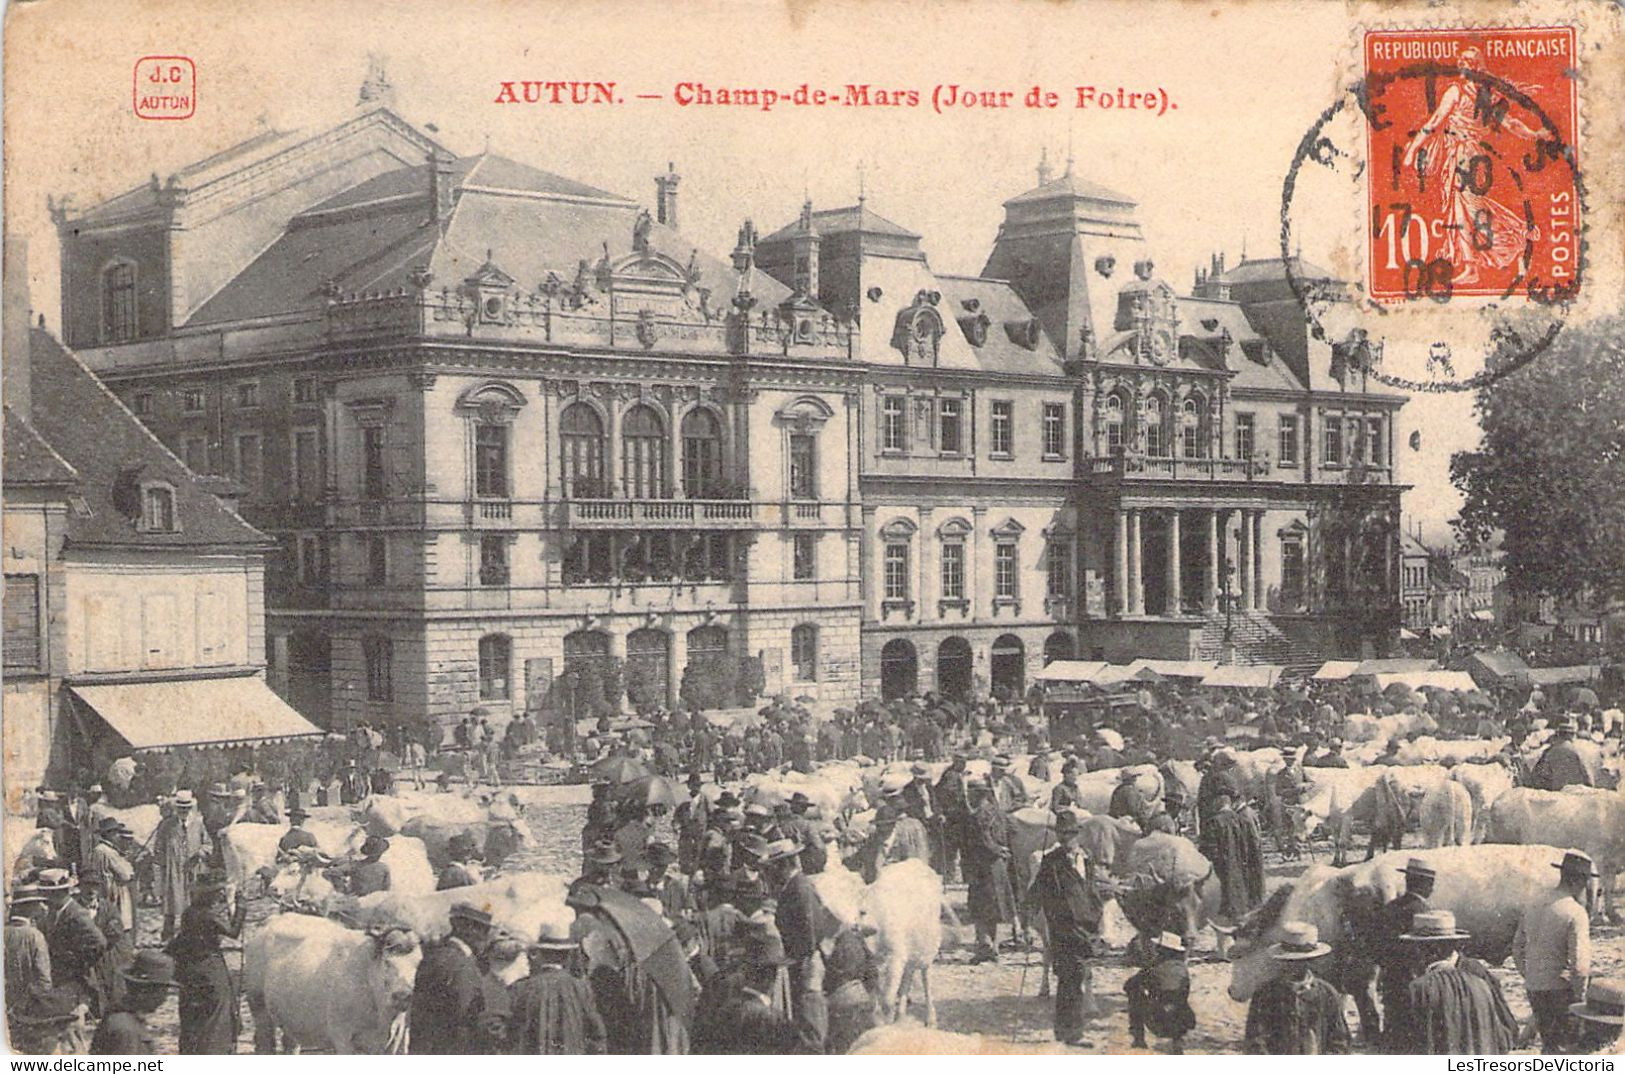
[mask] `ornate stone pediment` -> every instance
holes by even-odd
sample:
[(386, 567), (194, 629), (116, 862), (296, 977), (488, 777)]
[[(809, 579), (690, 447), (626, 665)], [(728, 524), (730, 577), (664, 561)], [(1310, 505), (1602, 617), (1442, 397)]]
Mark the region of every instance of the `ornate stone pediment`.
[(1179, 323), (1177, 300), (1172, 288), (1161, 280), (1143, 279), (1123, 288), (1120, 292), (1114, 327), (1118, 332), (1129, 332), (1134, 334), (1133, 355), (1135, 361), (1166, 365), (1178, 359)]
[(813, 432), (834, 416), (834, 410), (821, 398), (809, 395), (799, 397), (779, 409), (774, 416), (778, 423), (794, 431), (801, 432)]
[(512, 386), (503, 382), (487, 382), (469, 389), (460, 395), (456, 405), (458, 410), (466, 415), (475, 416), (482, 422), (493, 424), (505, 424), (511, 422), (527, 401), (523, 394)]
[(1011, 540), (1019, 539), (1025, 531), (1025, 527), (1013, 518), (1007, 518), (991, 530), (991, 534), (996, 538)]
[(917, 526), (912, 520), (905, 517), (900, 517), (891, 520), (880, 528), (879, 533), (883, 539), (892, 540), (909, 540), (917, 531)]
[(908, 365), (936, 366), (940, 341), (946, 330), (943, 317), (937, 308), (941, 298), (940, 292), (920, 290), (911, 305), (897, 313), (891, 345), (903, 355)]
[(937, 527), (937, 536), (942, 539), (966, 539), (971, 533), (973, 528), (970, 522), (959, 516), (955, 516), (944, 521)]

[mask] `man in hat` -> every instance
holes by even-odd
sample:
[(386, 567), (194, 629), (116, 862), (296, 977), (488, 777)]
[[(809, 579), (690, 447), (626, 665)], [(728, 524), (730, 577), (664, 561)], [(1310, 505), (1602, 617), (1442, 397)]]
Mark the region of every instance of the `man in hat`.
[(1143, 792), (1139, 789), (1134, 771), (1128, 767), (1120, 768), (1118, 776), (1118, 785), (1114, 788), (1109, 800), (1108, 816), (1129, 819), (1142, 827), (1150, 812), (1150, 807)]
[(234, 914), (227, 912), (224, 875), (207, 873), (197, 881), (194, 899), (183, 914), (176, 934), (164, 950), (175, 960), (175, 974), (179, 989), (179, 1049), (182, 1054), (233, 1054), (241, 1027), (238, 981), (227, 965), (220, 941), (240, 936), (247, 908), (246, 900), (239, 900)]
[(410, 1045), (412, 1054), (465, 1054), (471, 1051), (485, 1002), (479, 960), (491, 932), (491, 914), (479, 908), (458, 903), (450, 909), (450, 935), (439, 943), (426, 945), (415, 977), (409, 1017), (412, 1030)]
[(1081, 1040), (1085, 1008), (1084, 989), (1090, 984), (1088, 963), (1100, 926), (1105, 905), (1097, 888), (1093, 864), (1077, 845), (1081, 824), (1072, 812), (1058, 812), (1054, 824), (1055, 847), (1042, 856), (1030, 893), (1044, 914), (1049, 932), (1048, 947), (1056, 974), (1054, 1029), (1056, 1040), (1073, 1045)]
[(36, 882), (47, 903), (44, 931), (51, 959), (53, 985), (58, 989), (72, 989), (81, 1001), (91, 1005), (93, 1013), (99, 1013), (101, 994), (98, 968), (107, 947), (105, 938), (95, 922), (94, 914), (74, 897), (78, 884), (67, 870), (53, 868), (39, 871)]
[(1316, 925), (1294, 921), (1280, 925), (1281, 941), (1270, 946), (1269, 956), (1280, 965), (1281, 972), (1256, 988), (1249, 1007), (1245, 1030), (1245, 1050), (1250, 1054), (1279, 1055), (1349, 1054), (1350, 1036), (1344, 1014), (1344, 995), (1312, 971), (1316, 961), (1330, 952), (1330, 946), (1320, 941)]
[(86, 1006), (71, 989), (60, 987), (53, 990), (33, 993), (20, 1009), (9, 1013), (10, 1044), (17, 1053), (62, 1056), (85, 1054), (88, 1033), (85, 1021)]
[(170, 990), (176, 987), (173, 959), (158, 950), (143, 950), (137, 952), (132, 963), (121, 972), (120, 997), (103, 1019), (90, 1043), (89, 1053), (95, 1055), (157, 1055), (153, 1033), (146, 1020), (163, 1005)]
[(1000, 809), (1007, 814), (1030, 805), (1030, 799), (1025, 786), (1020, 778), (1014, 773), (1014, 762), (1010, 755), (1001, 753), (993, 758), (991, 765), (991, 780), (995, 799)]
[(919, 821), (903, 812), (892, 800), (883, 799), (876, 809), (872, 830), (857, 853), (852, 868), (864, 878), (866, 883), (873, 883), (883, 865), (905, 860), (917, 859), (930, 864), (930, 844), (928, 834)]
[(49, 991), (54, 984), (49, 946), (44, 933), (48, 904), (45, 896), (33, 885), (25, 885), (14, 890), (9, 903), (3, 938), (5, 1003), (7, 1011), (19, 1010), (34, 991)]
[(1622, 1027), (1625, 1023), (1625, 987), (1617, 979), (1593, 978), (1588, 985), (1585, 1001), (1571, 1004), (1569, 1010), (1574, 1017), (1581, 1020), (1576, 1037), (1574, 1051), (1581, 1054), (1596, 1053), (1616, 1050)]
[[(1436, 871), (1422, 859), (1412, 857), (1403, 869), (1406, 890), (1378, 910), (1369, 948), (1374, 962), (1382, 1006), (1383, 1050), (1392, 1053), (1412, 1039), (1411, 1016), (1406, 1006), (1410, 981), (1421, 968), (1414, 964), (1415, 948), (1399, 939), (1410, 931), (1414, 915), (1427, 910), (1436, 880)], [(1364, 964), (1353, 968), (1360, 983), (1353, 991), (1363, 1031), (1368, 1033), (1377, 1023), (1370, 993), (1370, 963), (1352, 955)]]
[(1122, 767), (1125, 759), (1118, 750), (1112, 747), (1106, 736), (1101, 729), (1096, 729), (1092, 736), (1092, 747), (1087, 755), (1090, 771), (1100, 771), (1105, 769)]
[(455, 834), (448, 840), (446, 851), (449, 861), (437, 877), (437, 890), (446, 890), (473, 885), (483, 881), (483, 871), (477, 863), (478, 848), (471, 832), (463, 831)]
[(1524, 911), (1514, 938), (1513, 959), (1524, 979), (1534, 1019), (1540, 1033), (1544, 1054), (1562, 1054), (1571, 1040), (1569, 1005), (1583, 1000), (1591, 966), (1589, 923), (1590, 890), (1597, 871), (1590, 856), (1570, 849), (1556, 865), (1559, 870), (1558, 883), (1550, 898), (1532, 903)]
[(1145, 1033), (1148, 1028), (1156, 1036), (1169, 1038), (1172, 1054), (1183, 1054), (1183, 1037), (1195, 1028), (1195, 1016), (1189, 1003), (1190, 981), (1183, 938), (1172, 931), (1163, 931), (1158, 936), (1152, 963), (1128, 978), (1124, 983), (1132, 1045), (1137, 1048), (1147, 1048)]
[(374, 834), (366, 837), (360, 848), (360, 860), (345, 862), (328, 871), (327, 875), (341, 889), (358, 898), (376, 892), (389, 890), (391, 886), (391, 871), (389, 865), (381, 860), (391, 845), (388, 838)]
[(1174, 835), (1184, 835), (1183, 811), (1185, 804), (1185, 792), (1176, 784), (1169, 782), (1163, 796), (1160, 808), (1153, 807), (1154, 811), (1142, 821), (1142, 832), (1147, 835), (1158, 832)]
[(821, 946), (839, 930), (839, 922), (824, 904), (812, 880), (801, 869), (799, 847), (793, 840), (783, 839), (769, 844), (761, 856), (764, 885), (777, 903), (774, 922), (791, 962), (789, 967), (792, 998), (801, 995), (816, 969), (821, 977)]
[(1528, 785), (1536, 789), (1559, 791), (1570, 785), (1596, 786), (1593, 774), (1575, 748), (1574, 739), (1578, 725), (1574, 715), (1562, 716), (1554, 725), (1551, 742), (1533, 768)]
[(1197, 789), (1196, 808), (1199, 831), (1205, 831), (1210, 818), (1216, 809), (1216, 800), (1222, 794), (1227, 795), (1235, 805), (1243, 800), (1243, 790), (1237, 769), (1237, 760), (1233, 750), (1222, 746), (1210, 753), (1207, 769), (1202, 776)]
[(739, 986), (730, 991), (697, 1029), (695, 1047), (697, 1053), (760, 1055), (824, 1054), (829, 1019), (822, 990), (822, 964), (816, 962), (805, 979), (795, 985), (789, 1017), (774, 1001), (774, 992), (781, 967), (796, 964), (779, 935), (770, 928), (754, 927), (742, 931), (741, 974)]
[(809, 875), (816, 875), (824, 871), (827, 864), (827, 851), (825, 845), (825, 825), (817, 815), (817, 808), (804, 792), (796, 791), (791, 796), (788, 806), (792, 816), (782, 826), (785, 835), (793, 839), (802, 847), (801, 862), (803, 871)]
[(130, 835), (129, 831), (116, 817), (106, 816), (98, 824), (96, 844), (91, 850), (86, 872), (87, 877), (99, 877), (103, 882), (107, 900), (119, 917), (123, 929), (133, 934), (136, 926), (135, 903), (132, 888), (136, 876), (134, 867), (125, 857), (121, 848)]
[(699, 857), (699, 864), (706, 888), (713, 888), (733, 871), (733, 849), (734, 835), (742, 825), (743, 819), (738, 809), (738, 799), (730, 792), (724, 791), (707, 817), (707, 828), (702, 839)]
[(1050, 811), (1058, 815), (1066, 811), (1082, 807), (1082, 794), (1078, 781), (1082, 766), (1077, 758), (1071, 756), (1062, 764), (1062, 781), (1053, 789), (1049, 805)]
[(1219, 915), (1230, 923), (1238, 923), (1263, 900), (1263, 861), (1261, 841), (1256, 822), (1250, 816), (1233, 809), (1233, 797), (1227, 789), (1220, 789), (1212, 801), (1212, 814), (1201, 823), (1199, 849), (1211, 861), (1221, 889)]
[(513, 986), (509, 1052), (521, 1055), (559, 1055), (604, 1054), (606, 1050), (606, 1030), (587, 980), (571, 972), (571, 963), (581, 947), (561, 922), (554, 920), (544, 924), (537, 940), (529, 946), (530, 975)]
[(1383, 754), (1371, 763), (1381, 766), (1398, 766), (1403, 764), (1398, 755), (1402, 744), (1398, 737), (1390, 739), (1387, 743)]
[(289, 830), (282, 835), (278, 842), (278, 860), (290, 858), (303, 849), (319, 849), (315, 835), (303, 828), (303, 824), (309, 817), (308, 811), (296, 805), (288, 808), (287, 815)]
[(616, 888), (621, 887), (620, 874), (620, 867), (623, 861), (622, 853), (612, 840), (602, 840), (593, 847), (588, 856), (583, 873), (577, 882), (581, 882)]
[(967, 909), (975, 930), (976, 950), (971, 964), (997, 961), (998, 926), (1014, 922), (1014, 899), (1010, 885), (1007, 863), (1010, 857), (1009, 818), (997, 805), (991, 788), (985, 781), (974, 780), (967, 784), (973, 808), (962, 848), (962, 863), (967, 889)]
[(673, 923), (686, 919), (695, 910), (690, 879), (687, 875), (672, 872), (671, 868), (676, 862), (676, 853), (662, 840), (649, 843), (645, 853), (647, 872), (644, 882), (654, 896), (661, 904), (663, 916)]
[(93, 1008), (98, 1012), (103, 1010), (117, 987), (118, 975), (134, 956), (135, 936), (125, 925), (118, 909), (106, 896), (107, 884), (104, 876), (99, 874), (85, 876), (80, 882), (74, 897), (91, 915), (104, 940), (104, 952), (92, 973), (97, 1001)]
[(1326, 753), (1317, 755), (1304, 761), (1305, 767), (1329, 768), (1350, 768), (1349, 762), (1343, 754), (1343, 741), (1339, 738), (1334, 737), (1329, 741)]
[(677, 850), (679, 871), (691, 875), (699, 866), (699, 858), (710, 811), (710, 805), (703, 793), (704, 780), (699, 771), (690, 772), (687, 782), (688, 799), (678, 804), (673, 813), (673, 825), (677, 834)]
[(153, 836), (154, 854), (157, 866), (157, 882), (163, 915), (162, 938), (167, 939), (173, 934), (176, 923), (190, 902), (193, 880), (206, 855), (208, 845), (204, 826), (196, 810), (196, 801), (191, 789), (181, 789), (176, 792), (168, 804), (168, 812), (161, 820)]
[(270, 792), (270, 788), (262, 779), (255, 777), (250, 786), (250, 803), (242, 819), (246, 822), (263, 824), (280, 825), (282, 817)]
[(1454, 913), (1443, 910), (1425, 910), (1414, 915), (1411, 930), (1400, 939), (1416, 946), (1422, 970), (1409, 986), (1407, 1004), (1412, 1016), (1412, 1034), (1400, 1049), (1407, 1054), (1460, 1055), (1500, 1055), (1511, 1051), (1519, 1028), (1496, 982), (1483, 962), (1461, 955), (1459, 949), (1469, 934), (1457, 928)]

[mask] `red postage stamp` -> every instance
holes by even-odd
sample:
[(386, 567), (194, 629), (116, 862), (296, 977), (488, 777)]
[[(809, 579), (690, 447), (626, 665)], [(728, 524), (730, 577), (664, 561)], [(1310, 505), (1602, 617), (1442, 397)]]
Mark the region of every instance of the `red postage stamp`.
[(1526, 295), (1545, 301), (1577, 291), (1580, 254), (1577, 41), (1573, 27), (1368, 31), (1363, 46), (1369, 157), (1368, 283), (1371, 296), (1380, 301)]
[(134, 68), (133, 101), (134, 113), (139, 119), (172, 120), (190, 118), (196, 111), (196, 65), (191, 58), (183, 56), (146, 56), (137, 61)]

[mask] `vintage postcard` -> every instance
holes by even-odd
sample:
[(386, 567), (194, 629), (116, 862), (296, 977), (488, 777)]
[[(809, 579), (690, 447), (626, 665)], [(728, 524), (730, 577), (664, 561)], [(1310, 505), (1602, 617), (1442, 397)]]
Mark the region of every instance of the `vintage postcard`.
[(1321, 2), (1317, 0), (792, 0), (772, 2), (21, 0), (4, 20), (3, 613), (4, 1003), (11, 1053), (101, 1056), (1001, 1054), (1614, 1055), (1625, 1018), (1625, 949), (1614, 885), (1625, 864), (1625, 135), (1625, 13), (1609, 0)]

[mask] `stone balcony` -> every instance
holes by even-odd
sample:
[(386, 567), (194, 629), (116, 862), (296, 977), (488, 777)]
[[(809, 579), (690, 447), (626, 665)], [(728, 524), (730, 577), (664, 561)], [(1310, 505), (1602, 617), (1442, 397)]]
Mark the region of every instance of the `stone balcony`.
[(792, 528), (843, 528), (857, 524), (854, 511), (845, 502), (833, 501), (702, 499), (573, 498), (563, 501), (563, 526), (584, 529), (649, 529), (742, 530)]
[(1085, 474), (1096, 479), (1139, 480), (1179, 480), (1220, 482), (1276, 480), (1268, 460), (1214, 457), (1192, 458), (1135, 454), (1120, 454), (1111, 456), (1094, 456), (1084, 460)]

